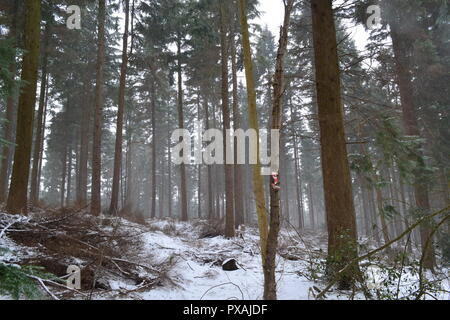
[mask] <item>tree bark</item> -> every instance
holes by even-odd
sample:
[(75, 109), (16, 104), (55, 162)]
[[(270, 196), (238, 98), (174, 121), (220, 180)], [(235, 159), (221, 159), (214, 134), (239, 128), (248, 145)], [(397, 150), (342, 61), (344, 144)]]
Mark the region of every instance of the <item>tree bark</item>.
[(34, 108), (36, 101), (36, 94), (38, 74), (40, 39), (40, 31), (41, 5), (40, 1), (27, 0), (25, 4), (24, 54), (22, 66), (22, 81), (26, 83), (19, 97), (18, 111), (16, 131), (16, 148), (14, 158), (14, 163), (12, 173), (12, 177), (7, 204), (6, 211), (12, 214), (28, 214), (28, 205), (27, 200), (31, 153), (32, 149)]
[[(235, 227), (237, 228), (245, 223), (244, 214), (244, 200), (243, 173), (244, 165), (241, 165), (236, 162), (234, 169), (234, 189), (235, 195), (234, 199), (235, 203)], [(235, 39), (235, 33), (233, 30), (231, 39), (230, 44), (232, 67), (233, 100), (233, 118), (234, 130), (241, 129), (241, 121), (239, 113), (238, 79), (237, 74), (237, 59)], [(237, 144), (234, 144), (234, 158), (237, 162), (238, 150)]]
[[(182, 72), (181, 53), (182, 55), (181, 48), (181, 42), (180, 35), (178, 35), (177, 47), (178, 65), (177, 71), (178, 77), (178, 121), (179, 129), (184, 129), (184, 124), (183, 101), (183, 94)], [(186, 177), (186, 167), (184, 163), (180, 164), (181, 196), (180, 202), (181, 216), (181, 221), (188, 221), (188, 205), (187, 200)]]
[[(395, 65), (398, 78), (397, 78), (400, 94), (404, 124), (407, 135), (420, 137), (421, 135), (417, 118), (412, 85), (412, 80), (409, 68), (408, 48), (411, 44), (407, 43), (408, 39), (402, 38), (400, 31), (400, 27), (397, 21), (391, 20), (389, 23), (391, 30), (391, 36), (393, 45)], [(426, 221), (419, 227), (423, 256), (424, 254), (424, 267), (433, 271), (436, 264), (433, 241), (427, 241), (431, 234), (430, 222)], [(430, 205), (427, 185), (419, 177), (414, 183), (414, 193), (416, 201), (416, 207), (425, 214), (429, 213), (430, 209)], [(420, 147), (415, 152), (421, 158), (423, 154)]]
[(44, 33), (44, 46), (43, 50), (44, 54), (42, 61), (41, 85), (40, 90), (40, 95), (39, 106), (37, 116), (37, 126), (34, 143), (33, 158), (32, 162), (31, 183), (31, 190), (30, 195), (31, 207), (39, 202), (39, 191), (38, 180), (39, 167), (41, 151), (40, 149), (41, 145), (41, 141), (43, 134), (43, 128), (45, 125), (43, 122), (43, 117), (46, 98), (47, 76), (48, 54), (48, 47), (50, 35), (50, 26), (47, 22)]
[(151, 91), (151, 113), (152, 121), (151, 119), (152, 129), (152, 163), (151, 172), (152, 170), (151, 177), (152, 184), (151, 201), (151, 218), (156, 218), (156, 198), (157, 194), (156, 169), (157, 154), (156, 151), (157, 147), (156, 134), (156, 76), (153, 72), (153, 81)]
[(264, 269), (266, 261), (266, 252), (267, 244), (268, 224), (266, 210), (266, 206), (264, 194), (264, 188), (263, 179), (261, 175), (261, 164), (259, 154), (260, 147), (259, 140), (259, 129), (257, 111), (254, 75), (249, 33), (246, 8), (246, 0), (239, 0), (239, 6), (241, 29), (243, 46), (245, 70), (247, 86), (249, 122), (249, 127), (257, 132), (257, 163), (253, 167), (253, 189), (257, 214), (260, 236), (260, 244), (262, 256), (262, 264)]
[(106, 13), (105, 0), (99, 0), (98, 19), (98, 49), (97, 56), (96, 79), (94, 125), (93, 141), (92, 158), (92, 175), (91, 198), (91, 214), (97, 216), (101, 215), (101, 160), (102, 128), (103, 100), (103, 96), (105, 52), (105, 27)]
[(234, 187), (233, 176), (234, 166), (227, 163), (227, 155), (233, 151), (228, 149), (229, 143), (226, 142), (229, 138), (227, 131), (231, 129), (231, 125), (229, 105), (229, 97), (228, 60), (229, 56), (227, 38), (227, 30), (228, 30), (226, 21), (227, 19), (226, 0), (220, 0), (220, 28), (221, 50), (222, 83), (222, 102), (223, 124), (223, 134), (225, 173), (226, 212), (225, 215), (225, 237), (229, 238), (233, 238), (235, 235), (234, 199)]
[[(272, 154), (272, 165), (277, 176), (272, 176), (269, 187), (270, 193), (270, 221), (268, 235), (266, 261), (264, 269), (265, 279), (264, 300), (277, 300), (276, 273), (276, 255), (278, 247), (278, 239), (280, 228), (280, 189), (276, 180), (279, 175), (280, 154)], [(285, 80), (284, 69), (284, 63), (288, 42), (288, 33), (291, 13), (294, 4), (294, 0), (288, 0), (285, 3), (285, 13), (283, 26), (280, 32), (279, 48), (277, 53), (276, 68), (273, 85), (273, 99), (272, 120), (271, 129), (280, 131), (282, 126), (283, 112), (284, 80)], [(276, 143), (272, 139), (271, 144)], [(280, 140), (276, 142), (280, 144)]]
[[(341, 88), (339, 64), (337, 50), (336, 31), (334, 22), (332, 4), (332, 0), (311, 0), (311, 6), (312, 12), (317, 94), (321, 140), (322, 165), (328, 232), (328, 262), (327, 271), (329, 276), (333, 277), (337, 276), (338, 272), (350, 262), (357, 258), (357, 237), (355, 211), (354, 207), (350, 173), (347, 155), (343, 116), (343, 109), (341, 97)], [(341, 289), (347, 289), (351, 287), (358, 272), (358, 267), (354, 266), (339, 275), (338, 283)]]
[(113, 180), (112, 184), (111, 201), (109, 209), (109, 215), (114, 216), (118, 213), (119, 196), (121, 176), (122, 166), (123, 144), (123, 129), (124, 123), (125, 101), (126, 80), (127, 76), (128, 58), (129, 15), (129, 0), (125, 0), (125, 28), (123, 36), (122, 57), (119, 91), (119, 98), (116, 128), (116, 135), (114, 159)]
[[(2, 150), (0, 174), (0, 203), (5, 202), (7, 195), (9, 176), (14, 149), (13, 145), (14, 133), (15, 107), (15, 96), (14, 92), (15, 86), (13, 86), (11, 92), (9, 92), (6, 103), (6, 120), (3, 127), (4, 133), (4, 140), (11, 144), (4, 144)], [(10, 28), (9, 38), (14, 39), (13, 43), (14, 47), (17, 43), (18, 29), (19, 1), (14, 1), (14, 5), (12, 14), (13, 16)], [(15, 60), (16, 56), (14, 56), (10, 64), (9, 71), (15, 81), (16, 75), (16, 64)]]

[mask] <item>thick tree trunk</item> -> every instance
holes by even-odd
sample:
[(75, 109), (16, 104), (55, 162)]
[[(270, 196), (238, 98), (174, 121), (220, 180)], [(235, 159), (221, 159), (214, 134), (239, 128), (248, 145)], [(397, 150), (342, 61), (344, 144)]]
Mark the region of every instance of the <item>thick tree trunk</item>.
[[(407, 46), (411, 44), (406, 43), (407, 39), (402, 39), (397, 22), (390, 21), (391, 32), (391, 36), (393, 44), (395, 62), (398, 79), (397, 79), (399, 87), (405, 129), (407, 135), (420, 137), (421, 135), (417, 118), (413, 92), (411, 75), (409, 70), (408, 51)], [(431, 235), (431, 227), (429, 222), (425, 222), (420, 225), (420, 233), (422, 250), (424, 257), (424, 267), (433, 271), (436, 264), (433, 241), (428, 241)], [(425, 214), (430, 213), (430, 206), (427, 186), (419, 176), (414, 183), (414, 193), (416, 201), (416, 207)], [(419, 147), (415, 153), (422, 157), (421, 147)]]
[(12, 214), (28, 214), (28, 205), (27, 200), (31, 153), (32, 149), (34, 108), (36, 101), (36, 93), (38, 73), (40, 37), (41, 1), (27, 0), (25, 4), (24, 54), (22, 66), (22, 81), (26, 83), (21, 93), (19, 98), (16, 135), (16, 148), (14, 158), (14, 163), (12, 173), (12, 177), (7, 204), (6, 211)]
[[(344, 127), (339, 64), (337, 52), (336, 30), (334, 22), (332, 4), (332, 0), (311, 0), (312, 13), (317, 93), (321, 139), (322, 164), (328, 232), (328, 275), (335, 278), (336, 273), (357, 257), (357, 237), (355, 211), (353, 201), (350, 172), (348, 162)], [(339, 288), (351, 288), (359, 269), (356, 264), (355, 266), (339, 276)]]
[(119, 195), (122, 167), (123, 141), (124, 111), (125, 113), (125, 96), (128, 60), (128, 46), (129, 14), (129, 0), (125, 0), (125, 28), (123, 36), (122, 57), (119, 91), (119, 97), (117, 118), (116, 127), (116, 135), (114, 159), (113, 180), (112, 184), (111, 201), (108, 214), (114, 216), (118, 214)]
[(231, 125), (229, 105), (229, 78), (228, 61), (229, 55), (227, 39), (227, 30), (228, 32), (227, 23), (226, 0), (220, 0), (220, 28), (221, 50), (222, 83), (222, 90), (221, 94), (222, 98), (223, 128), (223, 133), (225, 173), (226, 212), (225, 215), (225, 237), (229, 238), (233, 238), (235, 235), (234, 199), (234, 182), (233, 180), (234, 166), (227, 163), (227, 155), (234, 151), (228, 149), (229, 143), (226, 142), (229, 138), (226, 131), (231, 129)]
[(98, 43), (96, 79), (94, 125), (92, 159), (92, 176), (91, 199), (91, 214), (97, 216), (101, 215), (101, 159), (102, 125), (103, 103), (103, 84), (104, 74), (105, 52), (105, 27), (106, 13), (105, 0), (99, 0), (98, 19)]

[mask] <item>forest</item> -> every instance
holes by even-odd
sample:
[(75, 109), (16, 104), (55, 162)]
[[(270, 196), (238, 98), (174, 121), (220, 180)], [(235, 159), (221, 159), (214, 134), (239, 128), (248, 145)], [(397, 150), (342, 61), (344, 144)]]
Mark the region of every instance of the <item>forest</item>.
[(0, 0), (0, 300), (450, 300), (450, 2), (446, 0), (14, 0)]

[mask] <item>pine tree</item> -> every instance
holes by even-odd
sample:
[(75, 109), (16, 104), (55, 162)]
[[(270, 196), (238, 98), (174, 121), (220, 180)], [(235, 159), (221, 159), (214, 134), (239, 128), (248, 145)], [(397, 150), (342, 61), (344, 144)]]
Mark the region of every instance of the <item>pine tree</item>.
[(27, 199), (28, 191), (28, 182), (32, 147), (34, 108), (36, 100), (36, 95), (39, 57), (40, 39), (41, 6), (39, 1), (27, 0), (25, 4), (24, 48), (26, 52), (23, 58), (21, 80), (26, 82), (26, 86), (21, 93), (19, 97), (16, 136), (16, 142), (17, 146), (15, 151), (12, 177), (7, 204), (6, 211), (13, 214), (28, 214), (28, 203)]

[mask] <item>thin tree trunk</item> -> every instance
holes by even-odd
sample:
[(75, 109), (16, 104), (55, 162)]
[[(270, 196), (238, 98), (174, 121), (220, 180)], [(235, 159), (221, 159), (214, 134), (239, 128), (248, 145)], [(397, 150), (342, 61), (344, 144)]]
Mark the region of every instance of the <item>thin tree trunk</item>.
[(168, 152), (167, 150), (168, 156), (167, 164), (168, 168), (168, 217), (171, 218), (172, 216), (172, 177), (171, 156), (172, 158), (171, 150), (170, 129), (170, 111), (168, 108), (167, 115), (167, 127), (168, 147)]
[(66, 188), (65, 190), (66, 185), (67, 165), (67, 155), (68, 151), (66, 146), (63, 151), (62, 157), (61, 160), (62, 165), (61, 180), (60, 200), (60, 207), (63, 208), (65, 207), (65, 194)]
[[(82, 117), (80, 127), (80, 150), (79, 171), (79, 175), (77, 191), (77, 204), (81, 209), (87, 206), (88, 179), (88, 171), (89, 149), (89, 137), (91, 118), (91, 108), (88, 104), (92, 101), (90, 100), (91, 94), (87, 94), (88, 99), (88, 103), (82, 105)], [(89, 87), (88, 82), (86, 79), (84, 85), (85, 92), (89, 92)]]
[[(244, 216), (244, 198), (243, 175), (243, 170), (244, 166), (237, 163), (238, 153), (238, 147), (236, 143), (234, 145), (234, 158), (236, 162), (234, 169), (234, 189), (235, 195), (234, 199), (235, 203), (235, 227), (237, 228), (245, 223)], [(235, 40), (235, 33), (233, 30), (230, 42), (232, 69), (233, 98), (233, 118), (234, 130), (241, 129), (241, 121), (239, 111), (238, 81), (237, 72), (237, 58)]]
[(151, 113), (152, 121), (151, 119), (152, 129), (152, 160), (151, 175), (152, 173), (151, 179), (152, 183), (151, 202), (151, 218), (156, 218), (156, 198), (157, 194), (156, 169), (157, 154), (156, 152), (157, 148), (156, 131), (156, 86), (155, 81), (156, 83), (156, 77), (153, 73), (153, 81), (151, 91)]
[[(41, 181), (42, 173), (43, 159), (44, 149), (45, 135), (46, 127), (47, 113), (49, 94), (49, 86), (47, 85), (45, 102), (43, 116), (43, 121), (42, 132), (39, 150), (40, 148), (39, 161), (38, 171), (37, 182), (37, 192), (39, 196), (40, 190)], [(47, 82), (48, 84), (48, 79)]]
[[(265, 300), (277, 300), (276, 271), (276, 255), (278, 247), (278, 239), (280, 228), (280, 189), (276, 180), (279, 175), (280, 154), (272, 154), (272, 163), (276, 176), (272, 176), (269, 187), (270, 193), (270, 221), (268, 235), (266, 261), (264, 269), (265, 278), (264, 295)], [(288, 0), (285, 3), (285, 13), (283, 27), (281, 28), (278, 52), (277, 51), (276, 68), (273, 86), (273, 99), (272, 120), (271, 129), (280, 131), (282, 126), (283, 112), (284, 80), (284, 58), (286, 54), (288, 42), (288, 33), (291, 13), (294, 4), (294, 0)], [(272, 146), (276, 141), (271, 140)], [(279, 144), (280, 140), (276, 143)]]
[(229, 238), (233, 238), (235, 235), (234, 199), (234, 166), (227, 163), (227, 155), (235, 151), (227, 149), (230, 145), (228, 142), (229, 138), (227, 131), (231, 129), (231, 125), (229, 105), (229, 79), (228, 60), (229, 56), (227, 38), (227, 30), (228, 32), (227, 23), (226, 0), (220, 0), (220, 28), (221, 50), (222, 83), (222, 102), (223, 124), (223, 134), (225, 173), (226, 212), (225, 215), (225, 237)]
[(32, 149), (34, 108), (36, 101), (36, 94), (38, 73), (40, 38), (41, 2), (33, 0), (26, 0), (25, 5), (24, 53), (22, 68), (22, 81), (26, 83), (20, 95), (19, 99), (16, 132), (16, 148), (14, 157), (14, 161), (11, 184), (8, 197), (6, 211), (12, 214), (28, 214), (28, 205), (27, 200), (31, 153)]
[(128, 46), (129, 14), (129, 0), (125, 0), (125, 30), (123, 35), (122, 58), (119, 91), (119, 100), (117, 117), (116, 128), (116, 135), (114, 159), (113, 180), (112, 184), (111, 201), (109, 209), (109, 215), (115, 216), (118, 212), (119, 195), (122, 165), (123, 143), (123, 129), (124, 123), (125, 101), (125, 96), (128, 60)]
[(248, 99), (249, 127), (257, 132), (257, 163), (253, 167), (253, 189), (260, 234), (260, 244), (262, 256), (262, 262), (263, 268), (265, 267), (268, 230), (268, 221), (266, 211), (266, 205), (264, 195), (264, 188), (263, 179), (261, 175), (261, 165), (259, 153), (260, 148), (259, 139), (259, 130), (257, 110), (255, 85), (253, 67), (249, 30), (248, 26), (246, 4), (247, 0), (239, 0), (239, 7), (241, 28), (243, 47)]
[[(209, 220), (212, 220), (214, 216), (214, 206), (212, 179), (212, 169), (213, 169), (211, 165), (210, 164), (207, 168), (208, 190), (207, 189), (208, 199), (207, 198), (208, 206), (208, 215), (207, 215)], [(207, 100), (205, 96), (204, 100), (205, 120), (205, 128), (206, 132), (210, 128), (209, 123), (209, 108)]]
[(310, 221), (311, 229), (315, 230), (315, 217), (314, 202), (312, 190), (312, 182), (309, 182), (308, 185), (308, 201), (309, 209)]
[(68, 153), (68, 158), (67, 177), (67, 187), (66, 206), (68, 207), (70, 206), (71, 198), (72, 175), (73, 157), (72, 142), (69, 146)]
[(105, 27), (106, 13), (105, 0), (99, 0), (98, 19), (98, 45), (96, 78), (95, 101), (94, 125), (92, 158), (92, 176), (91, 199), (91, 214), (97, 216), (101, 215), (101, 160), (102, 128), (103, 100), (103, 84), (104, 74), (105, 52)]
[[(298, 224), (300, 230), (304, 229), (303, 203), (301, 187), (300, 174), (301, 176), (300, 169), (299, 159), (298, 152), (298, 148), (297, 135), (294, 129), (293, 133), (294, 145), (294, 165), (295, 175), (296, 197), (297, 204)], [(294, 113), (293, 111), (292, 102), (290, 105), (291, 116), (292, 118)], [(297, 119), (291, 119), (295, 121)]]
[(38, 175), (40, 159), (41, 150), (40, 149), (43, 132), (43, 117), (46, 98), (47, 76), (48, 53), (49, 47), (48, 49), (50, 34), (50, 27), (47, 22), (44, 33), (44, 45), (43, 49), (44, 55), (42, 61), (41, 88), (40, 86), (40, 97), (36, 123), (37, 127), (35, 136), (34, 145), (32, 165), (31, 180), (31, 189), (30, 196), (31, 206), (39, 202), (38, 181)]
[[(351, 181), (347, 152), (344, 126), (339, 64), (337, 50), (336, 30), (334, 22), (332, 4), (332, 0), (311, 0), (316, 75), (317, 95), (321, 140), (322, 167), (323, 173), (325, 201), (328, 231), (328, 275), (332, 277), (336, 276), (337, 272), (357, 257), (357, 237), (355, 211), (353, 201)], [(339, 276), (339, 287), (347, 289), (351, 287), (358, 272), (358, 267), (354, 266)]]
[[(177, 72), (178, 76), (178, 121), (179, 129), (184, 129), (184, 123), (183, 100), (183, 82), (182, 78), (181, 47), (181, 41), (182, 40), (178, 39), (177, 44), (178, 68)], [(187, 200), (186, 177), (186, 167), (183, 162), (180, 166), (181, 194), (180, 205), (181, 217), (181, 221), (188, 221), (188, 205)]]

